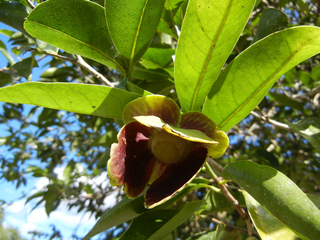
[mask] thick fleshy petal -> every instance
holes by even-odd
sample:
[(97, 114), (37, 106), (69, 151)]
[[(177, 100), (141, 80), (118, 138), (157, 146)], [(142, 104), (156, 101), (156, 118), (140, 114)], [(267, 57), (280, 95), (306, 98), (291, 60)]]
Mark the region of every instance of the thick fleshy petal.
[(206, 160), (207, 156), (207, 149), (202, 146), (193, 146), (188, 156), (182, 161), (176, 164), (170, 164), (159, 178), (152, 183), (146, 193), (145, 198), (145, 204), (147, 208), (152, 208), (162, 203), (168, 199), (187, 184), (193, 179), (200, 169)]
[(222, 156), (227, 148), (229, 144), (229, 140), (227, 136), (224, 132), (217, 130), (218, 128), (215, 122), (212, 121), (212, 120), (202, 113), (198, 112), (189, 112), (181, 115), (181, 123), (180, 127), (186, 129), (195, 129), (200, 131), (204, 133), (210, 138), (215, 141), (219, 143), (217, 144), (205, 144), (205, 145), (208, 149), (208, 155), (213, 158), (217, 158)]
[(180, 110), (177, 104), (171, 99), (164, 96), (158, 95), (152, 95), (136, 99), (127, 104), (123, 112), (123, 121), (126, 123), (134, 121), (134, 117), (139, 116), (157, 116), (166, 123), (176, 126), (178, 122), (180, 115)]
[(111, 185), (116, 186), (124, 185), (124, 192), (126, 192), (128, 196), (133, 198), (139, 196), (145, 189), (152, 175), (153, 169), (157, 161), (150, 150), (149, 139), (152, 133), (152, 129), (145, 126), (137, 122), (131, 122), (123, 127), (119, 133), (118, 138), (118, 144), (113, 144), (111, 151), (111, 157), (108, 163), (108, 172)]

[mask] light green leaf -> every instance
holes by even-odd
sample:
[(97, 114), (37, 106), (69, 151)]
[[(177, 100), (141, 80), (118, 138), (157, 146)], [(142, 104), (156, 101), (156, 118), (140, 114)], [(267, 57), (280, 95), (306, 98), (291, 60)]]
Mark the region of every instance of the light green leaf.
[(302, 61), (320, 52), (320, 28), (316, 27), (305, 26), (301, 27), (290, 28), (273, 34), (257, 42), (245, 50), (227, 66), (213, 86), (203, 107), (203, 112), (209, 117), (215, 121), (221, 130), (227, 131), (250, 113), (258, 104), (263, 98), (272, 86), (283, 74)]
[(163, 67), (167, 64), (172, 60), (172, 56), (175, 54), (175, 50), (165, 45), (151, 45), (153, 46), (149, 47), (145, 54), (142, 56), (140, 64), (149, 69), (155, 69)]
[(292, 129), (302, 136), (307, 139), (312, 146), (319, 152), (320, 152), (320, 118), (318, 117), (310, 117), (299, 121), (295, 123), (291, 123), (287, 121), (286, 122)]
[(274, 8), (270, 8), (264, 10), (261, 15), (257, 31), (255, 36), (254, 37), (254, 42), (255, 42), (265, 37), (270, 34), (283, 29), (287, 25), (289, 20), (287, 15), (279, 10)]
[(245, 191), (243, 191), (243, 195), (244, 195), (248, 211), (251, 218), (262, 240), (270, 240), (268, 239), (277, 240), (284, 240), (282, 239), (291, 240), (295, 240), (295, 233), (293, 232), (279, 221), (273, 216), (251, 196)]
[(297, 234), (304, 239), (317, 239), (320, 234), (320, 211), (304, 193), (287, 176), (276, 170), (268, 166), (262, 166), (250, 161), (237, 161), (226, 166), (223, 173), (223, 177), (227, 180), (231, 180), (237, 183), (245, 190), (276, 218)]
[(3, 54), (10, 64), (11, 65), (15, 64), (15, 61), (8, 51), (4, 48), (0, 47), (0, 52)]
[(35, 105), (55, 109), (63, 110), (85, 114), (107, 117), (111, 118), (122, 119), (122, 112), (126, 104), (140, 96), (140, 95), (119, 89), (96, 85), (64, 83), (47, 83), (29, 82), (6, 87), (0, 89), (0, 101), (4, 102), (8, 102)]
[(38, 5), (29, 15), (25, 24), (25, 29), (34, 37), (73, 54), (78, 54), (96, 61), (108, 66), (122, 74), (125, 74), (125, 63), (119, 55), (113, 44), (108, 31), (105, 19), (104, 10), (100, 5), (84, 0), (56, 0), (54, 1), (47, 1)]
[(19, 76), (21, 76), (25, 78), (26, 80), (30, 81), (29, 77), (31, 77), (32, 71), (32, 70), (34, 67), (38, 67), (38, 65), (34, 57), (28, 57), (30, 58), (26, 58), (16, 63), (11, 67), (18, 72)]
[(144, 212), (149, 211), (144, 208), (144, 196), (140, 196), (140, 197), (134, 199), (130, 199), (126, 197), (123, 199), (112, 208), (106, 211), (95, 225), (91, 230), (83, 239), (84, 240), (88, 240), (92, 237), (114, 226), (116, 226), (122, 223), (130, 220), (138, 216)]
[(190, 0), (188, 4), (187, 12), (184, 20), (176, 51), (175, 66), (175, 79), (177, 91), (182, 108), (185, 111), (200, 109), (213, 84), (216, 80), (224, 64), (235, 45), (242, 31), (248, 20), (254, 5), (255, 0), (239, 0), (235, 1), (231, 0), (223, 1), (197, 0)]
[(134, 65), (146, 51), (155, 33), (159, 23), (164, 4), (164, 0), (142, 0), (138, 1), (126, 0), (105, 0), (105, 9), (107, 24), (111, 37), (116, 48), (128, 64), (128, 68), (127, 73), (131, 74)]

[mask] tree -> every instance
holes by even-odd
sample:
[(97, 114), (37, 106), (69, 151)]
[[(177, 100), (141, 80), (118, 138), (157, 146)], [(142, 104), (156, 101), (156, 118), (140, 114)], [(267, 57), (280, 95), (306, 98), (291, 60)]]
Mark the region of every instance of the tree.
[[(1, 71), (0, 101), (4, 102), (1, 122), (8, 125), (9, 136), (2, 138), (2, 144), (13, 154), (1, 157), (2, 178), (17, 182), (17, 187), (27, 181), (26, 176), (45, 177), (51, 181), (45, 189), (29, 197), (26, 201), (37, 200), (37, 205), (44, 202), (48, 216), (64, 200), (70, 206), (93, 213), (99, 220), (85, 240), (116, 225), (117, 232), (125, 232), (120, 239), (174, 239), (231, 238), (292, 239), (296, 236), (306, 239), (316, 239), (320, 232), (319, 189), (319, 64), (319, 6), (316, 1), (241, 1), (160, 0), (120, 1), (54, 0), (38, 1), (16, 1), (0, 1), (0, 21), (18, 30), (18, 32), (1, 30), (16, 47), (11, 51), (22, 60), (17, 63), (0, 41), (1, 52), (9, 61), (8, 67)], [(116, 190), (119, 203), (103, 213), (104, 200)], [(42, 73), (40, 79), (32, 79), (32, 69), (44, 62), (49, 68)], [(96, 183), (97, 177), (108, 170), (108, 185)], [(57, 166), (65, 166), (63, 179), (56, 176), (53, 171)], [(105, 239), (117, 238), (112, 230), (103, 235)], [(25, 106), (20, 104), (36, 105), (25, 113)], [(40, 161), (38, 165), (28, 166), (30, 160)], [(19, 123), (19, 129), (9, 124), (13, 120)]]
[(6, 240), (24, 240), (24, 238), (21, 238), (18, 229), (11, 227), (4, 227), (3, 224), (3, 220), (4, 216), (3, 209), (1, 209), (0, 212), (0, 235), (1, 239)]

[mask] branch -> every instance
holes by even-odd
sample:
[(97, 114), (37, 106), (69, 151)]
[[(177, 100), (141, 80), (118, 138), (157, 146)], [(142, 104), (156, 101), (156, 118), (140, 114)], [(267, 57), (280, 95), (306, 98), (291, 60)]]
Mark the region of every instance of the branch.
[(211, 167), (218, 171), (218, 172), (222, 174), (224, 169), (224, 168), (210, 157), (208, 159), (208, 163), (209, 163)]
[(111, 87), (115, 87), (115, 85), (116, 84), (112, 83), (101, 74), (98, 72), (87, 63), (83, 60), (81, 56), (77, 55), (76, 56), (77, 59), (73, 59), (57, 54), (46, 52), (44, 53), (64, 60), (76, 64), (82, 68), (85, 69), (93, 75), (93, 76), (106, 85)]
[(251, 114), (258, 119), (269, 123), (275, 126), (283, 129), (289, 131), (294, 132), (287, 124), (281, 123), (277, 121), (270, 119), (269, 118), (264, 116), (260, 116), (260, 115), (253, 111), (252, 110)]
[(30, 1), (32, 0), (26, 0), (30, 7), (33, 9), (35, 8), (34, 4)]
[(245, 221), (247, 228), (248, 235), (251, 236), (253, 232), (252, 227), (249, 216), (248, 215), (241, 207), (239, 204), (239, 202), (233, 197), (224, 184), (220, 183), (222, 182), (222, 178), (217, 177), (209, 165), (207, 161), (204, 165), (207, 171), (210, 175), (216, 182), (220, 188), (225, 197), (232, 203), (240, 215), (243, 220)]

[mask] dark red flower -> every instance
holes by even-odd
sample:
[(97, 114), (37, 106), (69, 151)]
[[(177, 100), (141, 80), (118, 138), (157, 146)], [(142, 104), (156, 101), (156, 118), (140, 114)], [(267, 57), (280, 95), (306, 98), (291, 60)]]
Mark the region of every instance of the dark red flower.
[(194, 178), (205, 162), (208, 156), (215, 158), (220, 157), (225, 151), (228, 146), (229, 142), (228, 138), (224, 132), (217, 130), (216, 124), (210, 119), (200, 112), (190, 112), (181, 114), (178, 105), (172, 100), (163, 96), (153, 95), (137, 99), (129, 103), (125, 108), (123, 114), (123, 119), (126, 124), (120, 131), (118, 135), (118, 143), (113, 144), (111, 148), (111, 157), (108, 163), (108, 172), (112, 186), (120, 186), (124, 185), (124, 191), (129, 198), (134, 198), (140, 195), (149, 183), (150, 185), (145, 195), (145, 204), (147, 208), (152, 208), (164, 202), (182, 188)]

